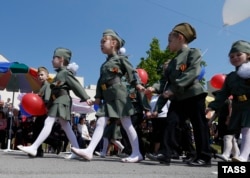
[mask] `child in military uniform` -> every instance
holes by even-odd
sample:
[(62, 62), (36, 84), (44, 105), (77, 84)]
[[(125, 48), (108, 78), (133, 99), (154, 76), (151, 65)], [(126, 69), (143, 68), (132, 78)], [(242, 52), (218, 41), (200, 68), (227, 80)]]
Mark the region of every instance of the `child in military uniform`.
[[(201, 54), (199, 50), (195, 48), (189, 48), (188, 45), (191, 42), (196, 38), (196, 31), (190, 24), (186, 23), (180, 23), (175, 26), (169, 34), (168, 39), (168, 49), (172, 52), (177, 53), (174, 57), (170, 62), (166, 70), (167, 81), (168, 83), (166, 89), (162, 94), (165, 99), (170, 99), (171, 101), (168, 112), (168, 118), (174, 119), (171, 121), (169, 120), (168, 122), (176, 122), (179, 118), (180, 124), (185, 123), (189, 118), (192, 123), (196, 148), (196, 158), (188, 162), (189, 165), (194, 166), (211, 166), (211, 156), (209, 140), (209, 129), (207, 121), (205, 115), (205, 100), (207, 93), (202, 85), (197, 78), (201, 70), (201, 63), (202, 59)], [(166, 163), (171, 161), (170, 153), (166, 154), (166, 155), (162, 154), (157, 156), (156, 159), (160, 160), (164, 160)]]
[(249, 109), (250, 105), (250, 62), (250, 43), (246, 41), (240, 40), (233, 43), (229, 52), (229, 56), (230, 62), (235, 67), (235, 71), (228, 74), (226, 78), (223, 86), (221, 90), (217, 92), (216, 97), (215, 95), (215, 100), (208, 105), (207, 112), (213, 110), (217, 111), (223, 104), (226, 99), (231, 95), (233, 96), (232, 105), (232, 111), (228, 127), (228, 131), (235, 133), (240, 131), (242, 135), (242, 139), (240, 149), (240, 155), (232, 158), (232, 161), (239, 162), (247, 162), (249, 158), (250, 150), (250, 121), (249, 117), (250, 111)]
[[(47, 80), (49, 76), (49, 74), (48, 70), (44, 67), (39, 67), (38, 70), (38, 78), (42, 85), (38, 93), (38, 94), (43, 100), (46, 105), (48, 104), (50, 97), (51, 93), (50, 84)], [(44, 122), (47, 116), (47, 114), (44, 115), (35, 117), (35, 121), (33, 127), (33, 138), (34, 142), (36, 140), (44, 125)], [(59, 154), (61, 146), (61, 141), (57, 138), (50, 136), (46, 139), (46, 141), (45, 142), (53, 147), (57, 154)], [(43, 157), (43, 152), (42, 145), (40, 145), (37, 151), (37, 157)]]
[[(212, 129), (214, 121), (214, 120), (218, 118), (218, 124), (215, 130), (216, 139), (219, 144), (221, 147), (221, 154), (216, 154), (215, 157), (221, 159), (226, 162), (231, 161), (231, 155), (234, 157), (238, 157), (240, 152), (237, 139), (238, 139), (239, 133), (235, 133), (230, 130), (228, 130), (228, 125), (230, 120), (232, 108), (232, 98), (230, 97), (225, 100), (223, 104), (217, 112), (214, 112), (208, 122), (210, 128)], [(211, 93), (214, 94), (212, 95), (216, 96), (218, 91), (215, 91)]]
[(127, 88), (122, 82), (121, 78), (126, 74), (128, 77), (128, 82), (139, 90), (144, 90), (145, 88), (140, 84), (140, 80), (135, 76), (136, 71), (129, 62), (126, 56), (118, 54), (119, 49), (123, 46), (125, 42), (117, 33), (110, 29), (107, 29), (103, 34), (101, 41), (101, 49), (103, 53), (107, 55), (107, 59), (102, 65), (100, 71), (100, 77), (98, 81), (97, 86), (95, 98), (95, 104), (99, 104), (99, 108), (96, 114), (98, 118), (96, 128), (93, 135), (92, 139), (87, 149), (79, 149), (72, 146), (72, 151), (78, 155), (88, 160), (92, 159), (94, 150), (97, 145), (102, 137), (105, 127), (109, 118), (113, 118), (120, 119), (123, 127), (126, 131), (132, 146), (132, 151), (131, 155), (125, 158), (122, 158), (121, 162), (127, 162), (131, 163), (138, 162), (142, 160), (142, 156), (139, 150), (138, 139), (137, 133), (132, 125), (131, 121), (131, 117), (135, 112), (134, 108), (130, 99), (128, 96)]
[[(127, 90), (129, 94), (129, 98), (130, 98), (132, 103), (135, 110), (135, 114), (131, 116), (131, 118), (132, 124), (135, 129), (138, 136), (139, 146), (140, 153), (142, 154), (144, 160), (145, 156), (146, 150), (143, 138), (143, 135), (141, 127), (141, 123), (143, 122), (144, 118), (150, 118), (151, 116), (150, 107), (147, 96), (142, 92), (138, 91), (135, 87), (128, 82), (129, 78), (124, 77), (123, 79), (123, 83), (127, 86)], [(120, 157), (125, 157), (130, 154), (131, 154), (131, 146), (129, 142), (129, 139), (123, 127), (121, 127), (122, 141), (123, 144), (125, 148), (123, 149), (123, 153), (117, 155)], [(135, 77), (140, 79), (140, 75), (136, 72)], [(142, 82), (141, 82), (144, 87), (147, 84)]]
[[(49, 135), (52, 129), (53, 124), (58, 120), (62, 128), (65, 132), (70, 142), (74, 147), (78, 148), (79, 146), (75, 135), (69, 122), (71, 118), (70, 116), (71, 112), (72, 99), (69, 94), (69, 90), (72, 90), (82, 101), (86, 101), (89, 105), (93, 103), (82, 86), (71, 71), (67, 69), (69, 63), (71, 58), (71, 50), (64, 48), (57, 48), (54, 52), (52, 63), (57, 72), (57, 74), (53, 80), (50, 86), (51, 90), (51, 94), (50, 101), (48, 104), (48, 116), (45, 121), (44, 126), (38, 137), (34, 143), (29, 146), (25, 146), (19, 145), (18, 148), (23, 151), (33, 156), (37, 155), (37, 149), (44, 141)], [(75, 158), (72, 153), (69, 158)]]

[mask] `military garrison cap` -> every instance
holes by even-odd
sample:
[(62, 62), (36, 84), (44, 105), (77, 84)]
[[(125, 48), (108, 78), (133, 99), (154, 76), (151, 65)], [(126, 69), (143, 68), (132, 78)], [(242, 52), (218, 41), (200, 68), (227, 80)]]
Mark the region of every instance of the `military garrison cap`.
[(241, 52), (250, 54), (250, 43), (246, 41), (242, 40), (238, 40), (240, 41), (237, 41), (233, 43), (231, 48), (229, 54), (237, 52)]
[(186, 23), (179, 23), (181, 24), (177, 24), (173, 29), (173, 31), (175, 31), (181, 33), (186, 39), (188, 43), (192, 42), (195, 38), (196, 40), (196, 32), (195, 30), (190, 24)]
[(64, 48), (58, 47), (60, 48), (56, 48), (54, 52), (54, 56), (53, 54), (54, 58), (55, 56), (60, 57), (62, 57), (69, 62), (70, 62), (71, 57), (72, 53), (69, 49), (65, 48)]
[(103, 36), (111, 36), (115, 38), (119, 41), (120, 47), (120, 48), (124, 46), (125, 42), (125, 40), (121, 38), (118, 34), (118, 33), (111, 29), (108, 29), (103, 32)]

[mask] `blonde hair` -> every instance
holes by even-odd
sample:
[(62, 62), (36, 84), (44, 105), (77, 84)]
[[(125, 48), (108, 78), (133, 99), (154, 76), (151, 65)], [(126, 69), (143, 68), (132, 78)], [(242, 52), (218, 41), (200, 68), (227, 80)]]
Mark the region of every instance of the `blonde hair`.
[(49, 74), (48, 70), (46, 69), (48, 68), (42, 67), (38, 67), (38, 72), (39, 74), (42, 70), (43, 71), (47, 74)]

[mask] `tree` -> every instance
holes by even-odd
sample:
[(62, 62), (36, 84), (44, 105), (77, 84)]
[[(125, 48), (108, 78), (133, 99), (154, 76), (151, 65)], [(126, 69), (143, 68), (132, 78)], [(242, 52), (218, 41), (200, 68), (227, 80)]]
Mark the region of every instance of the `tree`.
[(162, 72), (162, 66), (165, 61), (170, 60), (173, 56), (175, 54), (171, 54), (168, 49), (162, 50), (161, 51), (159, 41), (157, 38), (153, 38), (153, 39), (150, 45), (150, 49), (145, 53), (147, 53), (147, 57), (145, 58), (141, 57), (141, 61), (138, 65), (137, 68), (142, 68), (147, 71), (148, 75), (148, 85), (151, 85), (156, 82), (161, 78)]

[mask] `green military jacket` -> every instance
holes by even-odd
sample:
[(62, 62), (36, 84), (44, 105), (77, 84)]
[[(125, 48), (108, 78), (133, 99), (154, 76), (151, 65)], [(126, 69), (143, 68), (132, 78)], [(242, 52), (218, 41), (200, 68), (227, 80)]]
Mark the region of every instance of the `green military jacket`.
[(198, 80), (197, 78), (199, 75), (201, 71), (201, 63), (202, 59), (200, 51), (198, 49), (192, 48), (191, 49), (187, 47), (180, 50), (177, 54), (170, 62), (166, 70), (166, 75), (168, 83), (167, 88), (167, 89), (171, 90), (174, 94), (174, 99), (179, 100), (187, 99), (188, 98), (199, 95), (203, 93), (207, 93), (202, 85)]
[(127, 86), (129, 97), (130, 98), (135, 109), (136, 114), (143, 114), (144, 111), (150, 111), (151, 109), (147, 96), (144, 93), (144, 92), (137, 91), (136, 88), (132, 87), (129, 85), (127, 85)]
[(140, 82), (135, 75), (136, 71), (128, 60), (126, 56), (122, 55), (112, 55), (107, 57), (107, 59), (102, 65), (100, 69), (100, 76), (97, 83), (96, 93), (95, 98), (101, 99), (102, 101), (96, 114), (97, 118), (102, 116), (116, 118), (121, 118), (125, 116), (130, 116), (135, 114), (135, 110), (129, 97), (126, 85), (123, 83), (121, 78), (126, 74), (127, 81), (130, 85), (135, 86)]
[(47, 107), (48, 102), (49, 103), (51, 95), (51, 91), (50, 84), (48, 81), (45, 81), (41, 87), (38, 93), (38, 94), (43, 100)]
[(51, 88), (51, 97), (50, 99), (51, 105), (49, 108), (48, 115), (54, 117), (60, 117), (66, 120), (70, 120), (72, 101), (71, 96), (70, 98), (69, 91), (71, 90), (73, 91), (75, 95), (81, 99), (81, 102), (85, 101), (90, 98), (87, 94), (85, 90), (79, 82), (75, 77), (72, 72), (67, 69), (66, 67), (62, 67), (62, 68), (57, 69), (57, 74), (53, 80), (50, 86)]
[(216, 95), (215, 100), (209, 103), (208, 107), (213, 109), (214, 110), (219, 110), (222, 106), (225, 100), (231, 95), (233, 96), (232, 105), (232, 112), (228, 128), (231, 131), (236, 131), (236, 132), (243, 127), (250, 127), (250, 118), (249, 120), (250, 112), (250, 79), (244, 79), (238, 76), (236, 72), (235, 71), (230, 73), (229, 73), (226, 78), (223, 86), (221, 90), (217, 91)]

